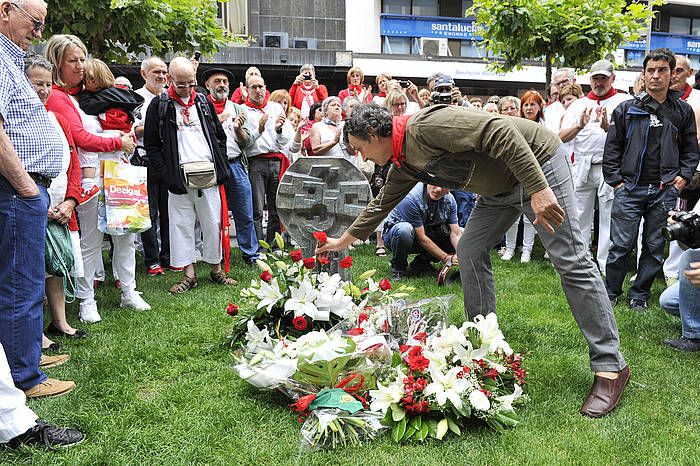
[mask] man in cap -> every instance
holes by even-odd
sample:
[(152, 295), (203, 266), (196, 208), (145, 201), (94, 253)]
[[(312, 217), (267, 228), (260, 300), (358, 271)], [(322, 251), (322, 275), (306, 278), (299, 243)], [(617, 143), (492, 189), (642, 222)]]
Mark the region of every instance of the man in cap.
[(613, 64), (607, 60), (599, 60), (590, 67), (590, 78), (591, 90), (586, 96), (575, 101), (568, 107), (561, 126), (560, 137), (564, 143), (572, 141), (575, 160), (574, 181), (577, 208), (581, 229), (590, 244), (593, 217), (597, 199), (599, 226), (597, 260), (600, 270), (604, 272), (610, 244), (610, 216), (614, 194), (612, 188), (605, 183), (602, 172), (602, 166), (605, 141), (609, 124), (608, 116), (621, 102), (631, 99), (630, 95), (617, 92), (613, 86), (615, 79)]

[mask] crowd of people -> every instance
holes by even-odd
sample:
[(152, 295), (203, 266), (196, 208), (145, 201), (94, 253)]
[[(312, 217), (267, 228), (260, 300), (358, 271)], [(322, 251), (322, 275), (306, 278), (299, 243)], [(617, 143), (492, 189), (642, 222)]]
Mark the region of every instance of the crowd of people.
[[(536, 89), (517, 96), (470, 97), (463, 95), (450, 76), (436, 72), (422, 87), (381, 72), (370, 86), (358, 66), (347, 71), (347, 87), (334, 96), (317, 78), (313, 64), (303, 64), (289, 89), (269, 90), (259, 69), (251, 66), (235, 90), (235, 76), (227, 69), (199, 66), (198, 60), (179, 57), (168, 63), (152, 55), (140, 64), (144, 87), (134, 90), (127, 78), (114, 76), (106, 64), (92, 57), (79, 37), (60, 33), (49, 38), (43, 56), (27, 52), (32, 39), (40, 38), (47, 7), (39, 0), (0, 1), (1, 130), (0, 171), (0, 247), (6, 252), (0, 260), (0, 340), (0, 397), (13, 403), (0, 409), (0, 442), (69, 445), (82, 441), (82, 433), (41, 422), (26, 406), (23, 399), (68, 394), (76, 383), (49, 378), (42, 370), (68, 361), (59, 343), (89, 336), (67, 320), (62, 277), (29, 273), (43, 268), (47, 223), (64, 224), (68, 233), (81, 323), (96, 323), (102, 319), (94, 290), (104, 282), (103, 243), (109, 241), (112, 273), (121, 294), (120, 307), (149, 311), (148, 297), (137, 291), (137, 251), (141, 251), (147, 276), (165, 275), (167, 270), (181, 274), (168, 290), (173, 294), (187, 293), (199, 285), (195, 263), (206, 262), (212, 284), (229, 288), (237, 284), (231, 270), (229, 223), (232, 218), (243, 265), (254, 265), (259, 256), (259, 240), (270, 242), (282, 229), (276, 208), (276, 189), (287, 167), (301, 156), (343, 157), (365, 173), (375, 200), (347, 233), (318, 252), (359, 244), (370, 235), (376, 237), (375, 255), (389, 259), (393, 279), (437, 274), (434, 264), (459, 266), (467, 316), (496, 312), (489, 251), (502, 241), (501, 260), (513, 260), (522, 224), (522, 263), (530, 262), (537, 234), (560, 275), (572, 310), (589, 344), (596, 382), (581, 412), (596, 418), (614, 409), (630, 375), (620, 351), (612, 306), (622, 299), (628, 260), (636, 248), (637, 273), (625, 300), (633, 310), (647, 309), (653, 280), (662, 269), (672, 287), (663, 295), (662, 305), (682, 317), (683, 337), (666, 341), (669, 346), (686, 351), (700, 351), (700, 319), (684, 301), (700, 279), (694, 276), (695, 258), (674, 242), (666, 259), (661, 231), (669, 211), (693, 207), (681, 193), (692, 180), (697, 181), (700, 93), (686, 82), (693, 72), (687, 59), (660, 48), (648, 55), (633, 95), (615, 87), (614, 64), (604, 59), (589, 66), (590, 92), (585, 94), (571, 69), (557, 69), (545, 98)], [(104, 235), (98, 227), (101, 161), (146, 165), (151, 228), (139, 234)], [(52, 320), (44, 329), (43, 308), (45, 298)]]

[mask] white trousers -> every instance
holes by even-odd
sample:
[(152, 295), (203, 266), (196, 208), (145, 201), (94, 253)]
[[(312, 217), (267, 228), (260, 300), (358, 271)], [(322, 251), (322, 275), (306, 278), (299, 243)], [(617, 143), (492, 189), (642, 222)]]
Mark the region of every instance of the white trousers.
[[(593, 217), (597, 200), (598, 205), (599, 227), (597, 253), (597, 262), (600, 270), (604, 272), (611, 244), (610, 237), (610, 226), (611, 212), (614, 195), (613, 189), (604, 182), (601, 164), (591, 165), (587, 173), (579, 173), (574, 183), (576, 204), (580, 227), (589, 246), (592, 240)], [(577, 164), (586, 165), (583, 161), (577, 158)], [(588, 168), (581, 165), (582, 169)]]
[(17, 436), (24, 433), (36, 424), (37, 415), (32, 410), (27, 407), (25, 395), (23, 391), (15, 387), (11, 374), (11, 371), (2, 345), (0, 342), (0, 444), (5, 443)]
[(180, 195), (168, 193), (168, 209), (170, 224), (170, 263), (176, 267), (183, 267), (196, 262), (196, 245), (195, 222), (197, 219), (201, 229), (203, 245), (202, 250), (202, 261), (213, 265), (221, 263), (222, 258), (221, 235), (221, 201), (218, 186), (201, 190), (189, 189), (187, 194)]
[[(98, 222), (97, 195), (89, 201), (77, 207), (81, 230), (81, 247), (83, 258), (84, 276), (76, 280), (77, 297), (82, 300), (94, 299), (93, 281), (102, 259), (102, 250), (103, 234), (97, 227)], [(135, 276), (136, 259), (135, 254), (134, 234), (126, 234), (124, 235), (112, 235), (113, 251), (113, 268), (120, 281), (120, 287), (123, 293), (127, 293), (136, 289)]]
[(669, 245), (669, 254), (664, 262), (663, 266), (664, 276), (668, 278), (674, 278), (678, 279), (679, 275), (679, 267), (682, 253), (684, 252), (679, 245), (677, 241), (671, 241)]
[[(522, 215), (523, 223), (523, 246), (522, 248), (523, 252), (527, 252), (531, 253), (534, 246), (534, 242), (536, 231), (532, 223), (526, 216)], [(520, 220), (518, 218), (514, 223), (506, 232), (506, 249), (510, 251), (515, 251), (518, 229)]]

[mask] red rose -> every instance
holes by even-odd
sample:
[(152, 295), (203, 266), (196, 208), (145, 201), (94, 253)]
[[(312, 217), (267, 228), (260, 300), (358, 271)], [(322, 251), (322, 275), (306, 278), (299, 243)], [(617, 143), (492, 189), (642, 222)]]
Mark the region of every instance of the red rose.
[(367, 313), (360, 313), (358, 317), (358, 323), (361, 323), (366, 321), (370, 318), (369, 317)]
[(319, 243), (323, 243), (322, 244), (327, 242), (327, 234), (324, 232), (315, 232), (314, 231), (313, 236)]
[(295, 317), (292, 321), (292, 324), (295, 329), (299, 331), (303, 331), (307, 329), (308, 327), (308, 323), (305, 317), (301, 316), (297, 316), (299, 317)]
[(346, 256), (346, 257), (342, 259), (339, 263), (339, 266), (344, 269), (346, 269), (352, 267), (352, 256)]
[(305, 258), (304, 257), (303, 262), (304, 267), (310, 270), (314, 268), (316, 264), (316, 262), (314, 258)]
[(318, 260), (319, 264), (323, 265), (327, 265), (330, 264), (330, 260), (329, 258), (324, 256), (325, 257), (320, 257), (316, 260)]
[(392, 289), (392, 287), (390, 281), (386, 278), (384, 278), (380, 280), (379, 284), (379, 288), (384, 291), (386, 291)]
[(300, 249), (299, 249), (292, 251), (290, 254), (291, 259), (293, 262), (297, 262), (303, 258), (302, 250)]
[(425, 344), (427, 336), (426, 332), (422, 331), (424, 332), (420, 332), (414, 335), (414, 339)]
[(356, 336), (364, 334), (364, 329), (360, 327), (356, 327), (349, 330), (348, 331), (348, 335), (352, 336)]
[(266, 270), (267, 271), (263, 271), (260, 275), (260, 279), (264, 281), (269, 283), (271, 281), (272, 277), (272, 276), (271, 272)]
[(403, 353), (407, 352), (410, 348), (408, 345), (402, 344), (404, 345), (400, 345), (399, 349), (401, 353)]
[(237, 305), (230, 303), (229, 303), (226, 309), (226, 313), (230, 316), (234, 317), (235, 316), (238, 314), (239, 308)]

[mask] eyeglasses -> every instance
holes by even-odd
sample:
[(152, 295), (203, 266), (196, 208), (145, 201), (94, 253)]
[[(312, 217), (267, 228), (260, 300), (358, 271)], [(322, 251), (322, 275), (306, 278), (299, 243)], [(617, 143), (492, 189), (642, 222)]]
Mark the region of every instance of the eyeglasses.
[(37, 19), (22, 8), (14, 2), (11, 2), (11, 5), (18, 9), (20, 11), (28, 18), (32, 21), (33, 25), (33, 32), (42, 32), (45, 28), (45, 24)]
[(554, 86), (559, 87), (561, 87), (569, 83), (571, 81), (568, 79), (567, 79), (557, 82), (554, 83)]
[(197, 86), (196, 82), (193, 82), (189, 83), (179, 83), (181, 84), (175, 83), (173, 84), (176, 89), (187, 89), (192, 88)]

